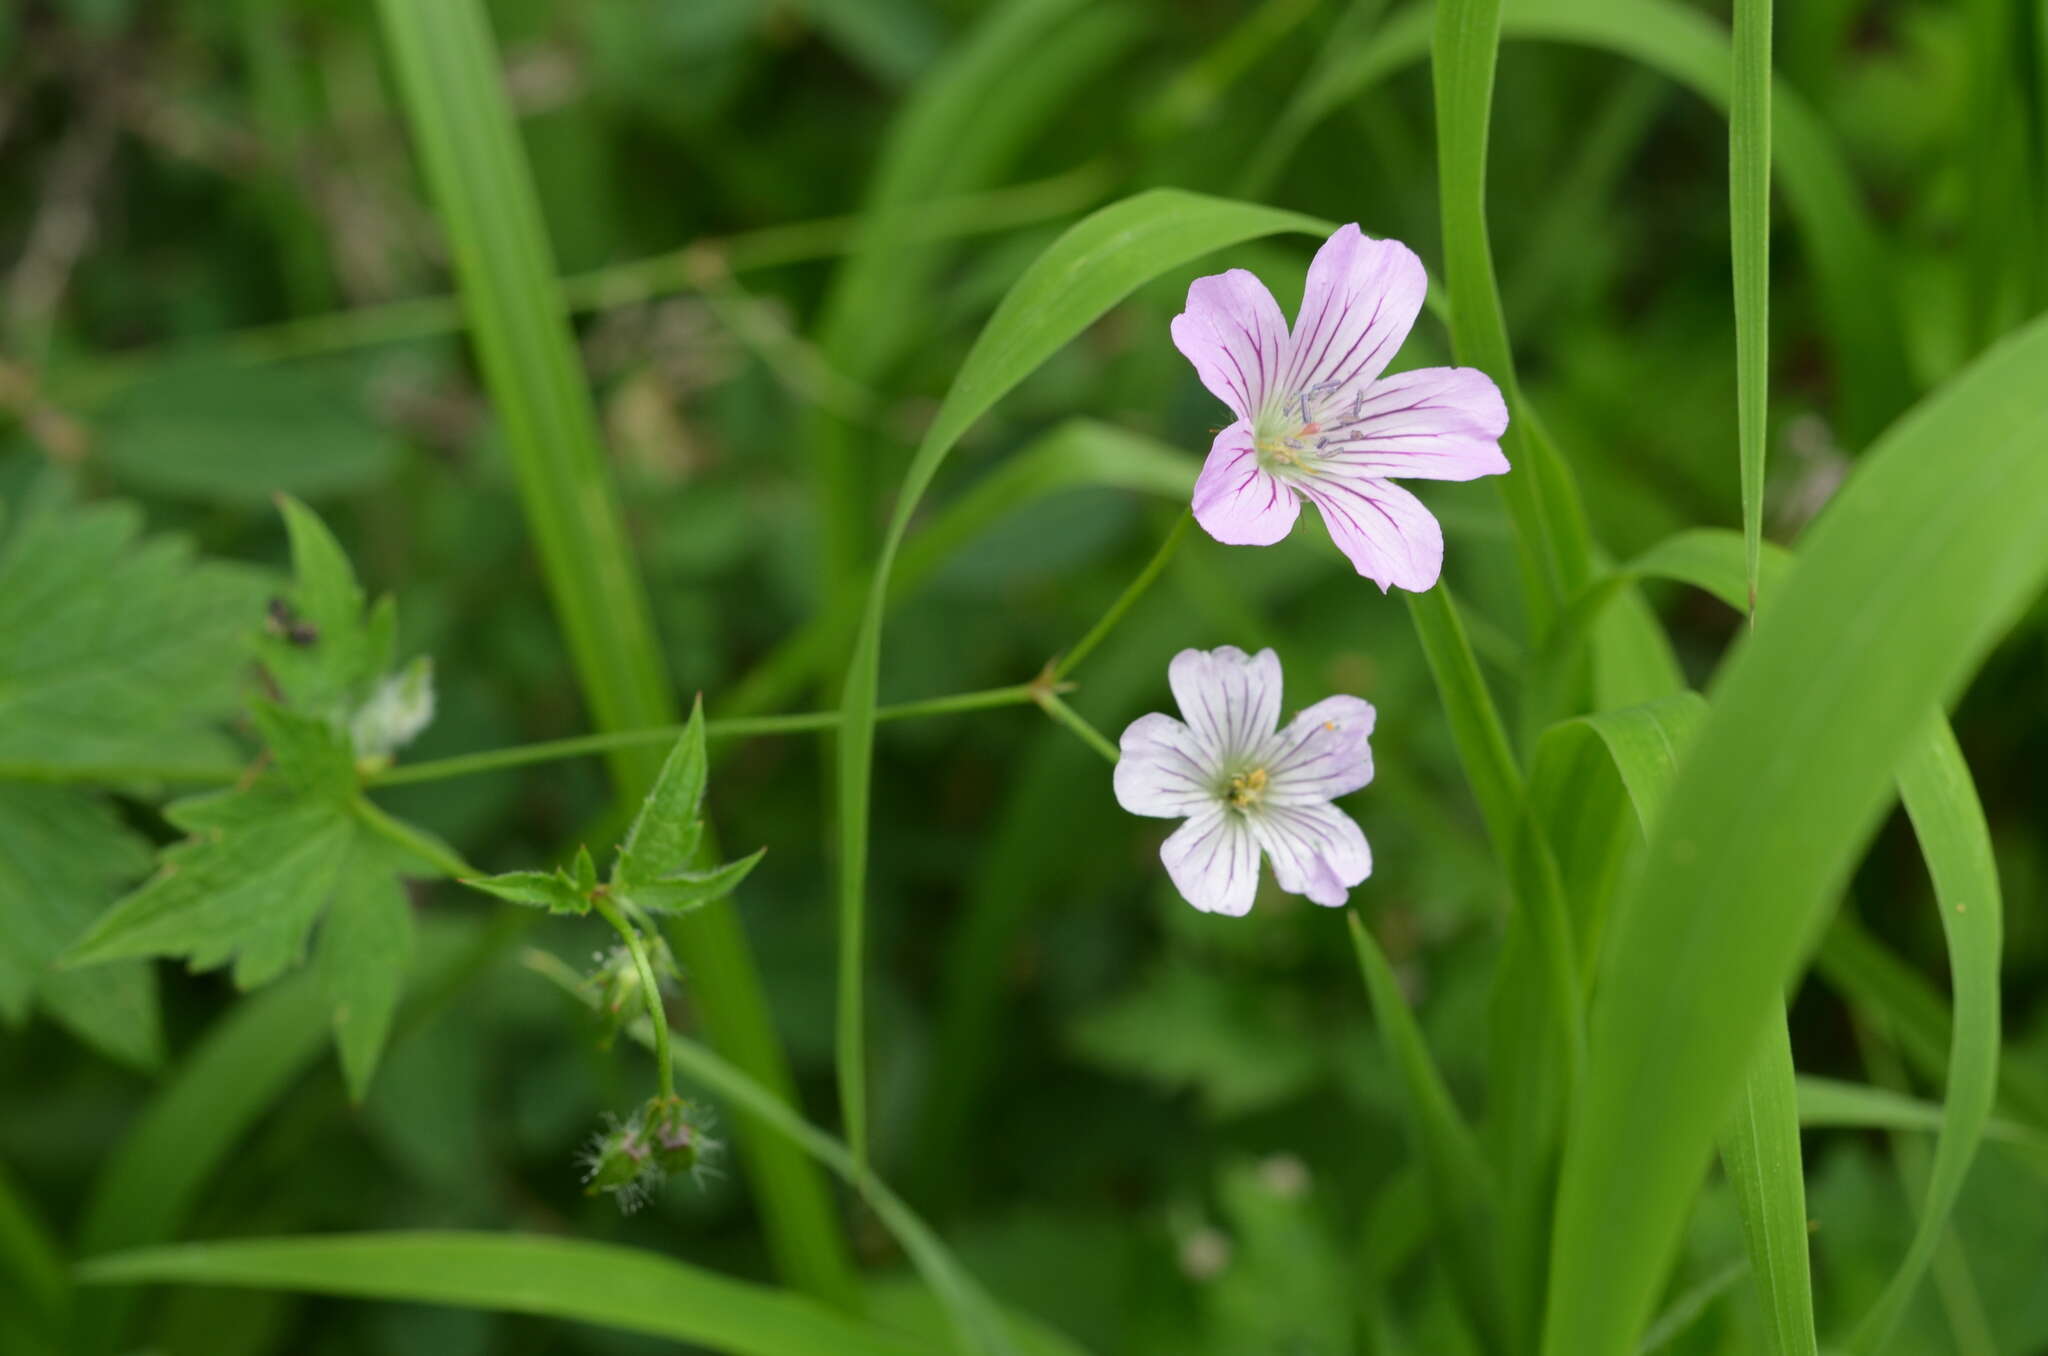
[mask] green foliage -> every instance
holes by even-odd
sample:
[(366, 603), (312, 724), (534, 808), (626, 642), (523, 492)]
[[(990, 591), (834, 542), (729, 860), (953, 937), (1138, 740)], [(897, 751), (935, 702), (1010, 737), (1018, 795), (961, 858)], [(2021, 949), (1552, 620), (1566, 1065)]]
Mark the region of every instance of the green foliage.
[(921, 1348), (885, 1330), (847, 1318), (807, 1298), (726, 1277), (651, 1253), (577, 1240), (507, 1234), (421, 1232), (189, 1245), (119, 1254), (92, 1262), (83, 1275), (91, 1283), (178, 1281), (456, 1305), (559, 1317), (719, 1348), (746, 1356), (804, 1356), (824, 1350), (852, 1356), (908, 1356)]
[(17, 1028), (36, 1004), (92, 1045), (128, 1062), (150, 1067), (162, 1056), (155, 976), (144, 964), (126, 964), (88, 975), (52, 968), (52, 961), (128, 883), (148, 868), (149, 846), (123, 825), (105, 801), (83, 791), (0, 783), (0, 944), (0, 1019)]
[[(2042, 1032), (2041, 646), (2047, 47), (2031, 6), (1444, 0), (1440, 3), (867, 0), (170, 6), (70, 0), (0, 20), (8, 252), (0, 443), (0, 1349), (32, 1353), (691, 1349), (1742, 1356), (1765, 1351), (2029, 1353), (2048, 1348), (2048, 1050)], [(1315, 239), (1342, 221), (1412, 245), (1433, 283), (1397, 365), (1476, 364), (1509, 394), (1508, 477), (1422, 489), (1447, 538), (1445, 585), (1401, 608), (1356, 584), (1311, 516), (1270, 549), (1218, 545), (1184, 511), (1219, 414), (1167, 334), (1193, 276), (1242, 266), (1291, 303)], [(1136, 714), (1171, 709), (1171, 656), (1219, 643), (1279, 650), (1294, 699), (1348, 691), (1376, 705), (1375, 783), (1348, 801), (1374, 856), (1346, 920), (1268, 887), (1244, 920), (1188, 911), (1158, 867), (1161, 825), (1120, 814), (1100, 755)], [(729, 840), (776, 849), (728, 863), (703, 818), (711, 750)], [(700, 1174), (714, 1105), (737, 1170)], [(469, 861), (560, 864), (482, 878)]]
[(699, 699), (617, 852), (605, 883), (601, 887), (587, 845), (580, 847), (571, 867), (548, 872), (518, 871), (463, 880), (469, 886), (507, 901), (565, 914), (586, 915), (598, 899), (621, 900), (649, 913), (668, 916), (685, 914), (728, 897), (758, 864), (767, 849), (715, 868), (695, 869), (706, 834), (702, 806), (708, 775), (708, 756), (702, 703)]
[(70, 967), (156, 956), (184, 957), (196, 971), (230, 965), (238, 988), (266, 985), (303, 962), (314, 927), (325, 917), (318, 968), (352, 1093), (364, 1095), (385, 1041), (412, 943), (411, 907), (398, 878), (444, 875), (451, 853), (415, 831), (400, 831), (362, 798), (355, 737), (360, 702), (389, 663), (396, 614), (388, 598), (366, 614), (353, 569), (324, 524), (294, 500), (283, 504), (296, 570), (290, 602), (276, 607), (257, 648), (269, 679), (288, 704), (257, 700), (250, 715), (265, 744), (267, 764), (235, 787), (177, 801), (165, 809), (166, 820), (189, 837), (165, 850), (153, 877), (100, 916), (64, 957)]
[(142, 538), (140, 510), (119, 502), (76, 507), (54, 476), (11, 506), (0, 534), (0, 775), (38, 779), (150, 780), (185, 765), (218, 765), (232, 749), (216, 727), (237, 704), (246, 636), (261, 607), (262, 577), (242, 567), (194, 560), (189, 544), (174, 537)]

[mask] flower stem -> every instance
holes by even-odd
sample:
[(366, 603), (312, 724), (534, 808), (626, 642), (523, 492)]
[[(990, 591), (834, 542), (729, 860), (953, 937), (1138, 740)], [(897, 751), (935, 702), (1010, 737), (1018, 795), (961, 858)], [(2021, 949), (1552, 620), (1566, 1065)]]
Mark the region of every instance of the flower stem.
[(1042, 709), (1057, 722), (1065, 726), (1113, 764), (1121, 758), (1119, 748), (1048, 688), (1035, 692), (1035, 699)]
[[(380, 787), (430, 781), (639, 746), (672, 744), (685, 727), (676, 724), (553, 740), (391, 767), (367, 776), (367, 784)], [(1033, 702), (1033, 684), (1020, 684), (884, 706), (877, 711), (878, 719), (893, 720), (950, 714)], [(707, 720), (706, 731), (710, 737), (731, 737), (833, 730), (841, 722), (838, 710)]]
[(1057, 660), (1051, 668), (1051, 677), (1056, 680), (1064, 678), (1099, 645), (1147, 591), (1175, 554), (1192, 521), (1192, 512), (1183, 512), (1153, 557), (1099, 620), (1067, 654)]
[(658, 1093), (664, 1101), (674, 1096), (673, 1068), (670, 1053), (670, 1032), (657, 980), (641, 933), (609, 898), (599, 891), (592, 900), (596, 912), (618, 933), (633, 959), (639, 976), (654, 1040), (654, 1050), (658, 1072)]
[(418, 858), (431, 864), (447, 877), (460, 880), (486, 874), (469, 864), (449, 846), (438, 839), (389, 815), (365, 796), (357, 796), (351, 806), (356, 818), (367, 829)]

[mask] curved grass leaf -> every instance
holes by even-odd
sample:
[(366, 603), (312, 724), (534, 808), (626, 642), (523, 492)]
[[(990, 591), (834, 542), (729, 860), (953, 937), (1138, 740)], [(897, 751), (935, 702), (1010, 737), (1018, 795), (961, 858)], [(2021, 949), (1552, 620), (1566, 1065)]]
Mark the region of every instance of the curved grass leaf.
[(140, 1249), (88, 1260), (78, 1271), (83, 1284), (159, 1283), (231, 1286), (367, 1299), (440, 1304), (574, 1320), (711, 1347), (743, 1356), (812, 1356), (823, 1351), (855, 1356), (920, 1356), (921, 1344), (841, 1315), (799, 1295), (729, 1278), (645, 1251), (579, 1240), (510, 1234), (423, 1231), (199, 1243)]
[[(871, 180), (856, 243), (835, 275), (816, 331), (819, 350), (832, 369), (867, 385), (881, 376), (919, 335), (933, 277), (946, 252), (942, 243), (914, 238), (913, 222), (931, 198), (985, 186), (1078, 88), (1116, 58), (1133, 34), (1129, 14), (1114, 6), (1085, 5), (1082, 0), (1010, 0), (989, 10), (985, 18), (915, 91), (896, 119)], [(854, 428), (822, 410), (809, 420), (805, 441), (815, 459), (821, 518), (821, 561), (826, 600), (858, 596), (848, 588), (869, 555), (872, 470), (860, 457)]]
[(1217, 249), (1280, 231), (1322, 234), (1326, 224), (1298, 214), (1160, 188), (1098, 210), (1058, 238), (1014, 284), (973, 346), (911, 463), (871, 581), (842, 702), (843, 723), (838, 762), (840, 842), (837, 1058), (842, 1110), (854, 1154), (866, 1163), (865, 1068), (862, 968), (871, 763), (878, 696), (882, 625), (894, 563), (911, 517), (947, 455), (968, 426), (1069, 340), (1141, 284)]
[[(1617, 1356), (1631, 1347), (1661, 1284), (1719, 1119), (1736, 1095), (1748, 1057), (1887, 799), (1892, 773), (1934, 707), (1951, 697), (2048, 570), (2048, 415), (2034, 394), (2048, 375), (2048, 323), (2038, 322), (1993, 350), (1886, 433), (1811, 532), (1784, 587), (1715, 683), (1710, 714), (1658, 823), (1640, 880), (1619, 917), (1591, 1027), (1587, 1078), (1563, 1164), (1544, 1343), (1551, 1356)], [(1943, 454), (1958, 445), (1973, 449), (1968, 460)]]

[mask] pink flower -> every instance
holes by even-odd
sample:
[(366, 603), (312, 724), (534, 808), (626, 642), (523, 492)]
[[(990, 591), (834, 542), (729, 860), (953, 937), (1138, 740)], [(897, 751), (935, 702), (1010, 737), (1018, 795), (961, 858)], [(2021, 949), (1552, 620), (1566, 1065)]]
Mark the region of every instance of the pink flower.
[(1193, 515), (1215, 539), (1229, 544), (1269, 545), (1288, 535), (1305, 496), (1319, 508), (1332, 537), (1360, 574), (1380, 584), (1424, 592), (1439, 579), (1443, 550), (1441, 527), (1419, 500), (1391, 482), (1393, 478), (1466, 480), (1510, 469), (1497, 443), (1509, 420), (1494, 382), (1475, 368), (1429, 368), (1380, 377), (1408, 333), (1426, 295), (1426, 275), (1417, 257), (1397, 241), (1369, 239), (1354, 224), (1341, 227), (1319, 250), (1309, 270), (1301, 309), (1291, 333), (1270, 291), (1249, 272), (1236, 269), (1196, 280), (1170, 330), (1177, 348), (1192, 362), (1205, 386), (1239, 417), (1216, 436), (1193, 493)]
[(1185, 722), (1160, 713), (1144, 715), (1124, 731), (1113, 786), (1121, 807), (1134, 814), (1187, 820), (1162, 845), (1161, 858), (1179, 893), (1200, 910), (1231, 915), (1247, 914), (1256, 893), (1261, 851), (1270, 859), (1280, 888), (1326, 906), (1341, 906), (1371, 871), (1370, 849), (1356, 823), (1328, 802), (1368, 784), (1373, 772), (1368, 739), (1374, 725), (1374, 707), (1355, 696), (1333, 696), (1302, 711), (1284, 728), (1279, 728), (1282, 669), (1273, 649), (1251, 656), (1231, 646), (1209, 651), (1183, 650), (1170, 662), (1169, 681)]

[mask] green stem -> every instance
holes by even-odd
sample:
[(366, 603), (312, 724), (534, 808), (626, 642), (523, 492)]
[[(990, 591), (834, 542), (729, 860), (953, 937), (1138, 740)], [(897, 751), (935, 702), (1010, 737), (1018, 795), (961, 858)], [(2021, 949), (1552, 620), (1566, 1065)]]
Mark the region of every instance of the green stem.
[(1192, 521), (1192, 512), (1183, 512), (1153, 557), (1101, 618), (1068, 653), (1052, 666), (1051, 675), (1054, 680), (1063, 679), (1100, 644), (1151, 586), (1175, 554)]
[(670, 1030), (656, 977), (641, 933), (601, 891), (592, 900), (595, 911), (618, 933), (633, 959), (645, 998), (645, 1004), (654, 1042), (654, 1052), (658, 1070), (658, 1094), (664, 1101), (674, 1096), (673, 1068), (670, 1050)]
[(1065, 726), (1114, 765), (1121, 757), (1119, 748), (1049, 689), (1041, 689), (1035, 693), (1035, 699), (1042, 709), (1057, 722)]
[[(573, 737), (392, 767), (367, 776), (366, 783), (377, 787), (425, 782), (628, 748), (672, 745), (685, 726), (677, 724)], [(897, 720), (1026, 704), (1035, 700), (1033, 684), (1021, 684), (890, 705), (878, 709), (878, 719)], [(732, 737), (826, 731), (838, 728), (842, 715), (836, 710), (707, 720), (705, 729), (709, 737)]]
[(366, 797), (358, 796), (351, 805), (356, 818), (367, 829), (418, 858), (431, 863), (446, 877), (458, 880), (477, 877), (485, 874), (465, 861), (445, 843), (391, 816)]

